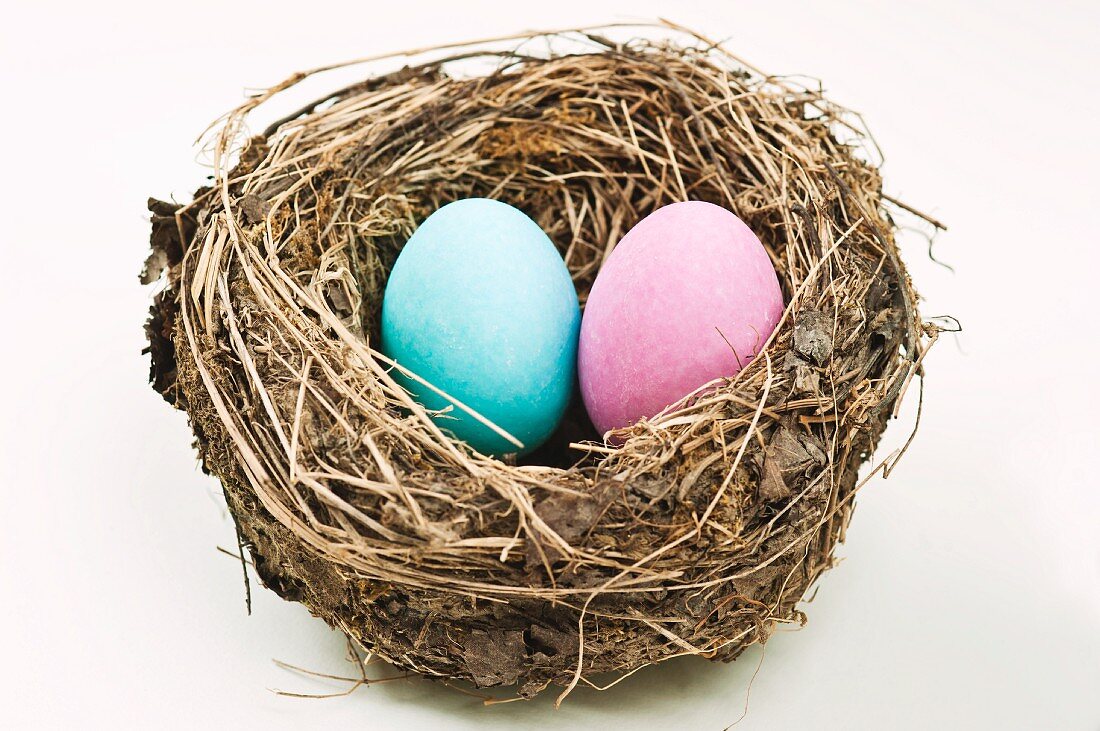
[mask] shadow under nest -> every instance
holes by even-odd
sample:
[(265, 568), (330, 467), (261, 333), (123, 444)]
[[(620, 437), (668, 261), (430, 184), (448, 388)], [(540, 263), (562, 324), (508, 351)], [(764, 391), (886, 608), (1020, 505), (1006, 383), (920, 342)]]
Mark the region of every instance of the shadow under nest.
[[(367, 80), (317, 101), (239, 146), (243, 121), (254, 108), (302, 80), (299, 75), (234, 111), (214, 134), (215, 182), (184, 207), (153, 201), (153, 251), (144, 280), (168, 273), (148, 326), (154, 387), (189, 416), (205, 469), (220, 478), (241, 539), (265, 585), (311, 611), (398, 667), (485, 686), (516, 685), (522, 697), (688, 654), (729, 661), (780, 624), (804, 621), (797, 604), (831, 560), (851, 513), (859, 466), (870, 457), (900, 395), (919, 368), (923, 333), (910, 283), (898, 256), (877, 170), (862, 159), (863, 139), (849, 114), (810, 89), (760, 75), (720, 49), (641, 41), (618, 44), (587, 34), (583, 53), (537, 57), (518, 52), (470, 51)], [(733, 209), (765, 243), (783, 286), (787, 312), (762, 354), (732, 380), (701, 389), (672, 411), (623, 431), (621, 447), (604, 444), (577, 402), (550, 443), (517, 465), (478, 455), (449, 440), (393, 382), (384, 356), (372, 350), (388, 268), (420, 220), (449, 201), (472, 196), (499, 198), (531, 215), (560, 249), (582, 300), (611, 248), (632, 225), (661, 205), (691, 198)], [(454, 64), (489, 56), (500, 62), (487, 76), (452, 76)]]

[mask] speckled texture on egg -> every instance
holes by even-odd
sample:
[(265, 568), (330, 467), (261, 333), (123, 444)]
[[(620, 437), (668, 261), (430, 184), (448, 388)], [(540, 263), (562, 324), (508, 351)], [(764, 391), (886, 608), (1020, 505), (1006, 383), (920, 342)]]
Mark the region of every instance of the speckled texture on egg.
[(581, 390), (590, 418), (601, 432), (623, 427), (656, 414), (699, 387), (715, 379), (736, 375), (759, 351), (779, 321), (783, 308), (782, 292), (769, 257), (754, 233), (730, 211), (710, 203), (694, 201), (669, 204), (646, 217), (627, 233), (604, 264), (588, 298), (581, 329), (578, 364)]
[(564, 262), (545, 233), (520, 210), (496, 200), (477, 198), (451, 202), (428, 217), (405, 245), (390, 274), (382, 305), (382, 349), (390, 358), (520, 440), (520, 449), (451, 401), (415, 380), (397, 374), (401, 383), (429, 410), (450, 410), (435, 417), (437, 424), (486, 455), (531, 451), (550, 436), (568, 404), (574, 384), (576, 347), (580, 318), (575, 290)]

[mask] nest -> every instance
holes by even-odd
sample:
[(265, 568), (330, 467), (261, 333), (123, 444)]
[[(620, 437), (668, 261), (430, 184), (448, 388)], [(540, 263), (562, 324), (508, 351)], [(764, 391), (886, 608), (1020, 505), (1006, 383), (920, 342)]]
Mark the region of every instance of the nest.
[[(804, 622), (798, 603), (827, 567), (849, 521), (858, 477), (934, 336), (918, 315), (869, 139), (854, 115), (793, 80), (766, 76), (708, 41), (667, 27), (663, 38), (616, 43), (593, 32), (531, 35), (500, 44), (453, 46), (428, 60), (345, 87), (247, 137), (244, 123), (254, 110), (310, 75), (300, 73), (228, 114), (210, 133), (215, 181), (184, 206), (153, 201), (153, 252), (143, 279), (166, 277), (148, 325), (154, 388), (189, 415), (204, 468), (220, 479), (241, 540), (264, 584), (400, 668), (481, 686), (512, 685), (526, 698), (554, 684), (566, 689), (685, 654), (728, 661), (784, 623)], [(706, 200), (733, 210), (760, 236), (776, 267), (788, 304), (782, 322), (759, 356), (733, 379), (712, 383), (659, 415), (602, 440), (576, 404), (549, 445), (520, 462), (483, 457), (448, 437), (394, 381), (391, 363), (376, 348), (382, 294), (389, 268), (420, 220), (449, 201), (476, 196), (504, 199), (536, 220), (561, 250), (582, 301), (611, 248), (630, 227), (662, 204)]]

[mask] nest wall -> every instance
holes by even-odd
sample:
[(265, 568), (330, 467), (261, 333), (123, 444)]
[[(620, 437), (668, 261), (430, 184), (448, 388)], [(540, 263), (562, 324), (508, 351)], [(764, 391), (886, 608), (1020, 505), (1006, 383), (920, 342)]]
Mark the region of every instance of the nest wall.
[[(859, 119), (811, 88), (763, 75), (712, 43), (617, 42), (590, 33), (567, 37), (584, 48), (561, 55), (469, 48), (344, 88), (246, 138), (243, 125), (255, 108), (303, 80), (299, 74), (227, 115), (212, 134), (216, 181), (185, 207), (153, 201), (153, 250), (145, 279), (168, 272), (148, 325), (154, 387), (189, 416), (205, 468), (220, 478), (240, 536), (265, 586), (304, 605), (368, 649), (402, 668), (486, 686), (515, 685), (527, 697), (555, 684), (567, 689), (683, 654), (730, 660), (781, 623), (802, 623), (799, 601), (832, 560), (850, 517), (859, 468), (872, 454), (900, 395), (919, 370), (927, 339), (894, 239), (894, 227)], [(536, 220), (563, 254), (582, 302), (601, 264), (627, 229), (660, 205), (688, 199), (709, 201), (733, 210), (759, 235), (778, 272), (787, 305), (783, 320), (758, 357), (735, 378), (709, 384), (662, 414), (601, 440), (577, 403), (550, 445), (521, 463), (484, 457), (449, 439), (392, 379), (391, 363), (374, 346), (387, 271), (418, 222), (445, 203), (472, 195), (504, 199)], [(461, 75), (454, 68), (487, 57), (495, 62), (488, 73)]]

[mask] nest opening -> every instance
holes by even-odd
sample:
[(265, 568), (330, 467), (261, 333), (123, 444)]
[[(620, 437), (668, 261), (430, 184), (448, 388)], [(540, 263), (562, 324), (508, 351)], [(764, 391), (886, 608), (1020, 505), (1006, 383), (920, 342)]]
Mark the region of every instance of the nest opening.
[[(569, 690), (603, 672), (623, 673), (682, 654), (729, 660), (780, 624), (804, 620), (797, 603), (826, 568), (850, 516), (859, 467), (873, 451), (897, 400), (918, 370), (929, 339), (893, 238), (894, 228), (859, 120), (812, 88), (761, 74), (705, 38), (617, 43), (589, 32), (568, 37), (586, 50), (565, 54), (466, 49), (341, 89), (244, 141), (244, 122), (256, 107), (305, 78), (299, 74), (227, 115), (212, 136), (216, 182), (184, 207), (153, 202), (153, 250), (144, 280), (168, 273), (148, 326), (155, 388), (189, 414), (204, 466), (221, 479), (236, 525), (264, 583), (402, 668), (483, 685), (514, 685), (528, 697), (555, 683)], [(385, 357), (374, 350), (385, 279), (403, 243), (424, 217), (450, 201), (475, 196), (503, 199), (533, 217), (561, 251), (582, 301), (612, 247), (633, 224), (661, 205), (690, 198), (733, 209), (761, 238), (778, 272), (788, 310), (764, 352), (733, 379), (696, 394), (671, 412), (624, 430), (622, 446), (604, 445), (577, 398), (551, 441), (516, 465), (470, 453), (445, 437), (390, 379)], [(492, 73), (457, 78), (447, 65), (472, 58), (498, 61)]]

